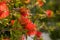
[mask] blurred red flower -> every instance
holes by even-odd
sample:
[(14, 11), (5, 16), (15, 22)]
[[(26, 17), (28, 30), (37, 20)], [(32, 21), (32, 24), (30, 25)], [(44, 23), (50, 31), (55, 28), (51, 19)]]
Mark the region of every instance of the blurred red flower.
[(0, 19), (7, 18), (5, 17), (9, 16), (9, 10), (7, 4), (4, 2), (0, 2)]
[(44, 4), (44, 2), (42, 0), (37, 0), (36, 4), (38, 4), (41, 8)]
[(37, 31), (36, 34), (37, 37), (40, 37), (42, 33), (42, 32)]
[(27, 35), (31, 36), (36, 35), (36, 30), (34, 31), (29, 31), (28, 30)]
[(19, 19), (19, 22), (24, 25), (25, 25), (31, 22), (30, 19), (27, 18), (23, 16), (22, 15)]
[(21, 15), (27, 17), (25, 16), (29, 16), (29, 9), (25, 8), (26, 7), (21, 7), (20, 10)]
[(26, 30), (31, 31), (36, 30), (36, 25), (32, 23), (28, 23), (25, 27)]
[(13, 25), (15, 21), (16, 20), (11, 20), (11, 24)]
[(46, 14), (48, 17), (52, 17), (53, 14), (52, 10), (46, 10)]

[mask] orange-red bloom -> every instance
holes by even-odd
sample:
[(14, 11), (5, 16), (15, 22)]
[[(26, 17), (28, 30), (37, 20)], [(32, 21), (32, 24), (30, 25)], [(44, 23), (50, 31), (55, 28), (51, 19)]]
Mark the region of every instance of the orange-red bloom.
[(20, 7), (21, 18), (20, 16), (19, 21), (23, 26), (24, 24), (24, 30), (25, 28), (28, 32), (27, 31), (27, 35), (35, 35), (36, 33), (36, 29), (37, 31), (36, 26), (36, 25), (32, 23), (34, 22), (30, 22), (32, 21), (25, 16), (29, 16), (29, 10), (26, 8), (22, 7), (21, 9)]
[(23, 16), (22, 15), (19, 19), (19, 22), (24, 25), (25, 25), (31, 22), (30, 19), (27, 18)]
[(9, 16), (9, 11), (8, 7), (5, 2), (0, 2), (0, 19), (7, 18), (5, 17)]
[(42, 33), (38, 31), (36, 33), (37, 38), (38, 37), (40, 37)]
[(11, 20), (11, 24), (13, 25), (15, 21), (16, 20)]
[(25, 27), (26, 30), (31, 31), (36, 30), (36, 25), (35, 25), (32, 23), (28, 23)]
[(27, 35), (31, 36), (32, 35), (36, 35), (36, 30), (34, 31), (29, 31), (28, 30)]
[(46, 13), (47, 16), (50, 17), (51, 17), (53, 13), (52, 14), (52, 10), (47, 10)]
[(43, 6), (44, 4), (45, 3), (41, 0), (37, 0), (36, 4), (40, 5), (38, 6)]
[(20, 10), (21, 15), (27, 17), (25, 16), (29, 16), (29, 10), (27, 8), (23, 7), (21, 7)]

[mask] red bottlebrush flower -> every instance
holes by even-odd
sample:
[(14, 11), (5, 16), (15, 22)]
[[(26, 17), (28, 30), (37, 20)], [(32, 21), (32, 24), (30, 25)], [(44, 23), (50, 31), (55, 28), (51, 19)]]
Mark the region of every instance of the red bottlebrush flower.
[(41, 0), (37, 0), (36, 4), (40, 5), (38, 6), (43, 6), (44, 4), (45, 3)]
[(27, 35), (31, 36), (32, 35), (36, 35), (36, 30), (34, 31), (29, 31), (28, 30)]
[(38, 37), (40, 37), (42, 33), (38, 31), (36, 33), (37, 38)]
[(29, 31), (36, 30), (36, 25), (32, 23), (28, 23), (25, 27), (25, 29)]
[(21, 15), (24, 16), (24, 17), (29, 16), (29, 10), (27, 8), (21, 7), (20, 10)]
[(43, 6), (44, 4), (41, 0), (39, 3), (39, 6)]
[(31, 22), (30, 19), (27, 18), (23, 16), (22, 15), (20, 19), (19, 17), (19, 21), (21, 24), (25, 24), (25, 25)]
[(11, 24), (13, 25), (15, 21), (16, 20), (11, 20)]
[(0, 2), (0, 19), (7, 18), (5, 17), (9, 16), (9, 11), (8, 7), (5, 2)]
[(52, 17), (53, 13), (52, 10), (48, 10), (47, 9), (46, 14), (48, 17)]

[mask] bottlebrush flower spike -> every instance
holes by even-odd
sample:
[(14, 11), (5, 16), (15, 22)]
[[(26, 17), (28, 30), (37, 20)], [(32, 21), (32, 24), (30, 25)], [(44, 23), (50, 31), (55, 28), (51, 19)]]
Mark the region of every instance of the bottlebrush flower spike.
[(7, 4), (4, 2), (0, 2), (0, 19), (7, 18), (5, 17), (9, 16), (9, 10)]
[(31, 22), (30, 19), (27, 18), (23, 16), (22, 15), (20, 19), (19, 17), (19, 22), (24, 25), (25, 25)]
[(11, 20), (11, 24), (13, 25), (15, 21), (16, 20)]
[(38, 31), (36, 33), (37, 38), (38, 37), (40, 37), (42, 33)]
[(36, 35), (36, 30), (32, 31), (28, 31), (27, 34), (27, 35), (31, 36)]
[(36, 25), (32, 23), (28, 23), (25, 27), (25, 29), (29, 31), (36, 30)]
[(21, 7), (20, 10), (21, 15), (27, 17), (25, 16), (29, 16), (29, 12), (30, 12), (27, 8), (23, 7)]
[(42, 0), (37, 0), (36, 5), (39, 5), (41, 8), (44, 4), (44, 2)]
[(44, 4), (41, 0), (39, 3), (39, 6), (43, 6)]
[(48, 17), (52, 17), (53, 15), (53, 14), (52, 10), (48, 10), (47, 9), (46, 14)]

